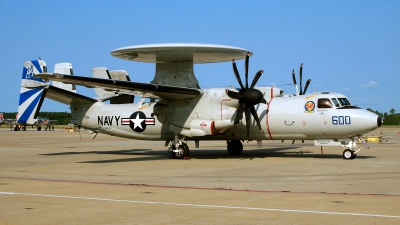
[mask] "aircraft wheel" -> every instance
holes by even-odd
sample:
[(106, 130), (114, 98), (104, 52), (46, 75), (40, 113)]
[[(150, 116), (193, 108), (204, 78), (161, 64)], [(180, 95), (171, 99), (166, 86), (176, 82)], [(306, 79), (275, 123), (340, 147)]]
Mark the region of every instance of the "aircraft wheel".
[(26, 131), (26, 126), (23, 126), (22, 129), (22, 131)]
[(351, 149), (347, 149), (343, 151), (343, 158), (346, 159), (353, 159), (355, 158), (355, 154), (354, 151), (350, 150)]
[(173, 150), (172, 153), (172, 158), (178, 159), (182, 159), (186, 157), (188, 157), (189, 153), (189, 149), (186, 143), (181, 143), (183, 144), (179, 146), (177, 150), (179, 151)]
[(185, 154), (187, 154), (183, 156), (185, 157), (188, 157), (189, 155), (189, 148), (187, 144), (186, 143), (182, 143), (182, 145), (185, 149)]
[(234, 155), (239, 155), (241, 154), (243, 150), (243, 146), (241, 142), (238, 140), (230, 140), (228, 144), (227, 149), (229, 153), (229, 154)]
[(41, 126), (38, 126), (37, 129), (39, 131), (41, 131)]

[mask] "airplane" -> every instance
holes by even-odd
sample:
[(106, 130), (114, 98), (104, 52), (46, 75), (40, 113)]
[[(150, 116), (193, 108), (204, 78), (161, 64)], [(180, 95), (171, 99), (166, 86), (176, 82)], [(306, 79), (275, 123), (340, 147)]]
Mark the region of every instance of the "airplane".
[[(254, 54), (246, 49), (231, 46), (189, 43), (172, 43), (129, 46), (113, 50), (111, 55), (121, 59), (155, 64), (156, 71), (153, 80), (149, 83), (140, 83), (131, 81), (127, 72), (123, 70), (109, 71), (106, 67), (93, 68), (91, 77), (73, 75), (71, 63), (61, 63), (55, 65), (54, 73), (49, 73), (43, 59), (24, 62), (21, 87), (18, 122), (30, 121), (38, 110), (45, 97), (71, 106), (71, 123), (92, 131), (92, 140), (99, 133), (126, 138), (157, 141), (164, 141), (171, 158), (182, 159), (189, 159), (189, 148), (185, 140), (194, 140), (196, 149), (200, 147), (198, 142), (208, 140), (222, 140), (227, 142), (228, 154), (239, 155), (243, 152), (243, 141), (256, 141), (260, 149), (264, 140), (314, 140), (314, 146), (332, 146), (340, 146), (344, 148), (342, 155), (344, 159), (354, 159), (361, 148), (356, 147), (358, 138), (369, 148), (361, 136), (381, 126), (384, 120), (375, 114), (352, 104), (345, 95), (334, 92), (306, 92), (311, 80), (307, 81), (303, 90), (302, 83), (302, 65), (300, 69), (300, 89), (297, 85), (294, 70), (292, 74), (296, 94), (285, 94), (281, 88), (255, 86), (264, 71), (258, 71), (250, 84), (248, 78), (249, 58)], [(212, 88), (201, 89), (193, 68), (193, 64), (224, 62), (232, 61), (233, 73), (241, 87)], [(98, 98), (92, 98), (78, 94), (72, 85), (80, 85), (95, 89)], [(237, 68), (236, 60), (244, 59), (245, 82), (243, 83)], [(344, 138), (349, 138), (348, 145), (337, 140)], [(134, 96), (142, 96), (138, 101), (134, 101)], [(53, 80), (53, 86), (48, 82)]]
[[(5, 124), (14, 124), (18, 126), (15, 126), (14, 131), (20, 131), (21, 129), (24, 131), (26, 131), (26, 126), (35, 126), (38, 131), (39, 131), (43, 128), (41, 127), (44, 126), (46, 131), (49, 130), (50, 132), (51, 128), (51, 122), (58, 121), (56, 120), (51, 120), (47, 118), (43, 117), (38, 117), (33, 120), (33, 123), (25, 123), (17, 122), (18, 120), (18, 114), (16, 115), (16, 119), (6, 119)], [(0, 115), (0, 124), (2, 123), (1, 121), (3, 115), (1, 113)]]
[(16, 119), (4, 119), (4, 117), (3, 113), (0, 113), (0, 124), (15, 124)]
[[(37, 117), (35, 120), (34, 124), (31, 124), (32, 126), (36, 126), (37, 130), (40, 131), (42, 126), (44, 126), (45, 131), (50, 130), (51, 130), (51, 125), (52, 125), (51, 123), (56, 121), (58, 120), (53, 120), (43, 117)], [(30, 124), (24, 124), (26, 125), (24, 126), (28, 125)], [(24, 129), (24, 127), (21, 128)]]

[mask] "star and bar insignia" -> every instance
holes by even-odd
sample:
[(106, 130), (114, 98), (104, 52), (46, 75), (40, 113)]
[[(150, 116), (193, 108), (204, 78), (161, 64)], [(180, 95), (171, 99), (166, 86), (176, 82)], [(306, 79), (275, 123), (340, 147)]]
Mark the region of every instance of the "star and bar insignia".
[(139, 111), (135, 112), (129, 117), (131, 118), (122, 118), (122, 120), (121, 124), (124, 125), (129, 125), (131, 129), (135, 131), (136, 132), (143, 132), (146, 128), (147, 125), (155, 125), (155, 118), (147, 118), (145, 114), (143, 112)]

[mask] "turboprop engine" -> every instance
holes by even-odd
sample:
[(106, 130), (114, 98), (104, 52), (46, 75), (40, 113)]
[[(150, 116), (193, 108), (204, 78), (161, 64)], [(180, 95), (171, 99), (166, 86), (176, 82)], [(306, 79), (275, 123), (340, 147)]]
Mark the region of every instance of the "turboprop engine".
[[(197, 137), (209, 135), (214, 135), (225, 132), (228, 129), (234, 125), (234, 121), (228, 118), (224, 118), (216, 119), (209, 115), (204, 118), (193, 118), (199, 115), (195, 113), (193, 115), (189, 114), (180, 114), (171, 109), (176, 109), (168, 104), (160, 102), (154, 105), (153, 110), (154, 115), (157, 116), (158, 121), (170, 127), (170, 130), (176, 133), (186, 136), (193, 137)], [(176, 124), (175, 122), (178, 116), (181, 122), (183, 117), (187, 117), (186, 123), (181, 124)], [(232, 115), (236, 109), (233, 108), (230, 110)], [(220, 108), (220, 103), (217, 107)], [(183, 111), (181, 107), (182, 112)]]

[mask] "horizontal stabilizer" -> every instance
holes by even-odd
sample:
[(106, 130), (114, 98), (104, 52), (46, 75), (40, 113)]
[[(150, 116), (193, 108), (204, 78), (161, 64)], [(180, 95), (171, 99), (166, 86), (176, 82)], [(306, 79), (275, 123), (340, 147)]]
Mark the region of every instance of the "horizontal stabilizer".
[(72, 104), (86, 104), (93, 103), (97, 102), (97, 100), (92, 98), (75, 93), (64, 89), (52, 86), (49, 86), (46, 95), (46, 97), (55, 101), (65, 104), (69, 105)]

